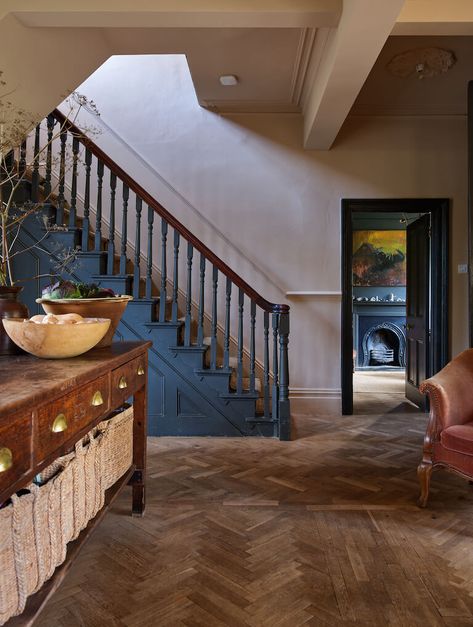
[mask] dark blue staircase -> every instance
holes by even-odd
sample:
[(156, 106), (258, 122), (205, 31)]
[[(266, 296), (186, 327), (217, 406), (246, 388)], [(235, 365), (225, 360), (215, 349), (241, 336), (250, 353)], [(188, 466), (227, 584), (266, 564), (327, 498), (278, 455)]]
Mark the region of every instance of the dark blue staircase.
[[(290, 412), (288, 396), (288, 361), (289, 307), (268, 302), (213, 253), (60, 113), (56, 111), (42, 124), (50, 138), (54, 132), (60, 137), (59, 166), (55, 177), (53, 166), (54, 140), (47, 147), (46, 171), (42, 173), (39, 161), (35, 159), (30, 176), (29, 193), (38, 210), (24, 223), (17, 245), (24, 252), (14, 258), (14, 275), (20, 279), (38, 278), (19, 283), (25, 286), (22, 300), (29, 306), (31, 314), (39, 312), (35, 300), (68, 253), (74, 250), (73, 263), (66, 264), (61, 273), (64, 278), (97, 283), (121, 293), (133, 294), (116, 334), (116, 340), (145, 339), (154, 342), (149, 354), (149, 434), (163, 436), (258, 436), (290, 438)], [(43, 135), (39, 125), (31, 141), (38, 142)], [(73, 161), (68, 168), (65, 147), (69, 146)], [(130, 228), (134, 234), (133, 249), (130, 244)], [(160, 229), (155, 233), (156, 221)]]

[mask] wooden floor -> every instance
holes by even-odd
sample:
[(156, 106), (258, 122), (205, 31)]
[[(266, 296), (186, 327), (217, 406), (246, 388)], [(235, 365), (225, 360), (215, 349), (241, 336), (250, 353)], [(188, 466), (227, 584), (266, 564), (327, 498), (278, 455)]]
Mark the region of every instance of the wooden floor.
[(473, 625), (473, 491), (466, 481), (446, 473), (434, 474), (430, 508), (420, 511), (415, 504), (418, 491), (415, 471), (419, 459), (426, 418), (407, 403), (384, 399), (378, 404), (381, 414), (327, 417), (295, 416), (293, 442), (252, 439), (151, 439), (149, 443), (149, 485), (147, 513), (143, 519), (133, 519), (127, 514), (131, 495), (125, 491), (95, 533), (37, 623), (38, 627), (179, 626), (260, 626), (277, 627), (357, 625), (383, 627), (387, 625), (406, 626)]

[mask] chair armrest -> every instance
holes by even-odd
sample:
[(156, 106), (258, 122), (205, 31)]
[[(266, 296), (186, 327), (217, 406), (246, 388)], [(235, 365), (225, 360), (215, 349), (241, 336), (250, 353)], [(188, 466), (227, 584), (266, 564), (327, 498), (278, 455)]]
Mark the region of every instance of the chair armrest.
[(442, 395), (440, 391), (440, 386), (434, 383), (430, 380), (426, 380), (419, 387), (420, 392), (428, 395), (430, 403), (430, 415), (424, 438), (423, 453), (424, 451), (424, 461), (430, 460), (433, 452), (433, 445), (440, 440), (440, 434), (443, 428), (444, 428), (442, 418), (442, 407), (441, 403)]

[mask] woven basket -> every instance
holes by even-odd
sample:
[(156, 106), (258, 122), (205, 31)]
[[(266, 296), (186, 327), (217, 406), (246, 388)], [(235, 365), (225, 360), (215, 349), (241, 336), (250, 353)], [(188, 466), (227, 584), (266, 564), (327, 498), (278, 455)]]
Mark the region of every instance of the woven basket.
[(101, 474), (101, 456), (100, 449), (101, 435), (95, 432), (95, 434), (89, 433), (87, 437), (88, 441), (83, 450), (84, 456), (85, 490), (85, 508), (84, 510), (85, 524), (94, 517), (104, 504), (104, 494), (105, 490)]
[(0, 511), (0, 561), (1, 565), (0, 582), (0, 624), (4, 624), (8, 618), (21, 613), (24, 609), (28, 595), (37, 589), (39, 583), (38, 564), (34, 525), (34, 503), (36, 496), (32, 490), (20, 496), (12, 495), (11, 503)]
[[(74, 469), (78, 464), (77, 453), (70, 453), (56, 460), (35, 477), (35, 482), (40, 485), (37, 500), (41, 501), (41, 508), (45, 507), (44, 503), (47, 497), (49, 537), (51, 552), (51, 559), (47, 562), (46, 573), (46, 579), (51, 576), (55, 568), (65, 560), (67, 548), (67, 543), (75, 537), (75, 522), (76, 496), (74, 482)], [(45, 534), (43, 529), (44, 519), (35, 523), (39, 533)], [(49, 490), (44, 490), (47, 485)]]
[(99, 424), (98, 429), (99, 434), (100, 462), (102, 485), (104, 491), (113, 485), (131, 466), (133, 459), (133, 408), (130, 407), (112, 418)]

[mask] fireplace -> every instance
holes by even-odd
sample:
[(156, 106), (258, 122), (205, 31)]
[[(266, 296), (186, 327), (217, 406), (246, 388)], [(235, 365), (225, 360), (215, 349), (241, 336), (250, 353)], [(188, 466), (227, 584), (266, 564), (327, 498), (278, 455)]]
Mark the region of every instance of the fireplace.
[(406, 340), (404, 331), (405, 315), (405, 306), (396, 306), (356, 305), (354, 309), (354, 347), (356, 356), (355, 361), (355, 369), (404, 369), (406, 365)]
[(390, 367), (405, 368), (405, 339), (403, 331), (396, 325), (389, 322), (383, 322), (371, 328), (365, 333), (362, 342), (362, 367)]

